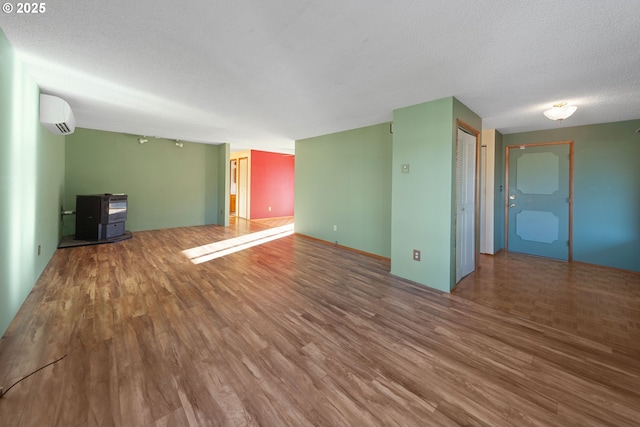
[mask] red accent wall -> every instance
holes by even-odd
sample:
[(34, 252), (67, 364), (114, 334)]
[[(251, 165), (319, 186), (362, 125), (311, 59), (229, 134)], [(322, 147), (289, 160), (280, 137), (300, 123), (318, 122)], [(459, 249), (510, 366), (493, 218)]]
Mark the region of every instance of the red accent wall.
[(288, 216), (294, 216), (294, 170), (295, 156), (292, 155), (251, 150), (251, 185), (250, 218), (255, 219)]

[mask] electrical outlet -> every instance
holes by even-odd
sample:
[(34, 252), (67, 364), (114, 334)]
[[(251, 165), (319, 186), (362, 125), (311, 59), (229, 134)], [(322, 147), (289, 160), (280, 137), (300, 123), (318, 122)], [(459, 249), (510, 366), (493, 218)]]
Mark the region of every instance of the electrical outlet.
[(333, 225), (333, 230), (334, 232), (337, 231), (338, 227), (337, 229), (337, 225)]
[(272, 208), (270, 205), (268, 208), (269, 213), (270, 211), (271, 213)]
[(413, 252), (413, 260), (418, 261), (422, 260), (421, 259), (421, 251), (414, 249)]

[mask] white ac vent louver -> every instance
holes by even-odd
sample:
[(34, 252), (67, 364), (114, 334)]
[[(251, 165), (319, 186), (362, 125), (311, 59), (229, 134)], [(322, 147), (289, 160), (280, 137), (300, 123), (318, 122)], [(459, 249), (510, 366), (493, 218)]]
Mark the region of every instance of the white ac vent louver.
[(68, 103), (64, 100), (55, 96), (42, 94), (40, 96), (40, 122), (51, 132), (57, 135), (66, 135), (71, 134), (75, 131), (76, 122), (75, 117)]

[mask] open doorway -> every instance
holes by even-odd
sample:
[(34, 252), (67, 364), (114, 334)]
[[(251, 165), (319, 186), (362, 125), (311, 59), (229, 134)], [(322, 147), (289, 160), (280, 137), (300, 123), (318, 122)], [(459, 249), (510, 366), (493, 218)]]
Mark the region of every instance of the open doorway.
[(231, 159), (230, 162), (230, 215), (235, 217), (237, 210), (237, 192), (238, 188), (237, 181), (238, 176), (237, 175), (237, 166), (238, 162), (237, 159)]
[(246, 219), (250, 219), (249, 201), (250, 199), (250, 186), (249, 157), (239, 157), (231, 158), (230, 163), (230, 179), (229, 183), (230, 189), (229, 193), (230, 201), (229, 199), (230, 209), (229, 207), (230, 216)]

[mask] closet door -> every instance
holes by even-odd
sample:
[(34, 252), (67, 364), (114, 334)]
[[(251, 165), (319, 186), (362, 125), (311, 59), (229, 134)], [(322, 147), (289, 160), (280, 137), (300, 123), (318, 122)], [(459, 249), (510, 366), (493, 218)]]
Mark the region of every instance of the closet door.
[(476, 174), (476, 155), (477, 139), (475, 135), (471, 135), (459, 127), (456, 152), (456, 284), (461, 279), (475, 270), (476, 238), (475, 220)]

